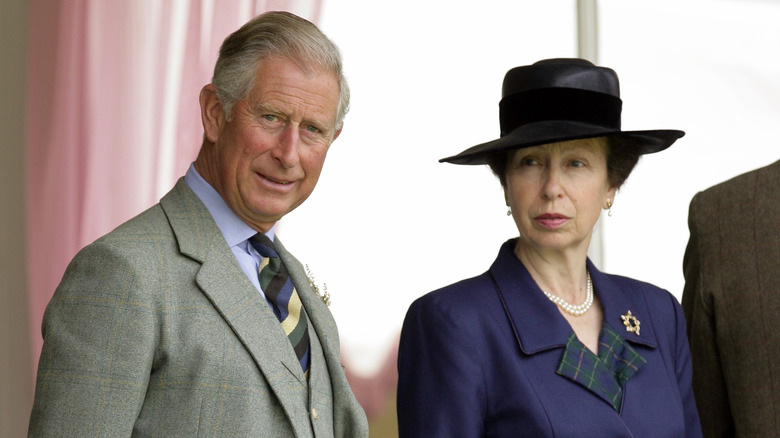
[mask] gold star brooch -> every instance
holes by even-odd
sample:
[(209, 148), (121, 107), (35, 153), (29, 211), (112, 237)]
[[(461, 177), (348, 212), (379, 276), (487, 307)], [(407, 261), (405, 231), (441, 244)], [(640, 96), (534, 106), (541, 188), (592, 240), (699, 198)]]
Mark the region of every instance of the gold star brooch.
[(627, 332), (632, 332), (639, 336), (640, 334), (640, 321), (634, 316), (630, 310), (628, 310), (626, 315), (620, 315)]

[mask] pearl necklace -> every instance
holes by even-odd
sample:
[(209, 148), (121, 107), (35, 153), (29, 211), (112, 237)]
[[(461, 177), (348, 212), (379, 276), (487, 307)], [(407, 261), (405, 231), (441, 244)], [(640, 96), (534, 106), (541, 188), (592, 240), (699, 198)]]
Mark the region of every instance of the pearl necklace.
[(587, 296), (585, 302), (579, 305), (574, 305), (570, 304), (561, 298), (544, 291), (543, 292), (552, 302), (559, 306), (568, 313), (574, 316), (581, 316), (587, 312), (593, 303), (593, 286), (589, 272), (586, 272), (587, 276)]

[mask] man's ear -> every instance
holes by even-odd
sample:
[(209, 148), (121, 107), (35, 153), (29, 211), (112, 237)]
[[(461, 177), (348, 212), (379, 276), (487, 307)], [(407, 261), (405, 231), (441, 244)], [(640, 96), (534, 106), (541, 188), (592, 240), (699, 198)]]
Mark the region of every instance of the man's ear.
[(330, 143), (333, 143), (339, 136), (342, 131), (343, 127), (343, 120), (342, 122), (338, 128), (335, 132), (332, 138)]
[(207, 84), (201, 90), (199, 98), (204, 135), (209, 142), (216, 143), (220, 132), (220, 128), (225, 121), (223, 107), (216, 94), (216, 87), (212, 84)]

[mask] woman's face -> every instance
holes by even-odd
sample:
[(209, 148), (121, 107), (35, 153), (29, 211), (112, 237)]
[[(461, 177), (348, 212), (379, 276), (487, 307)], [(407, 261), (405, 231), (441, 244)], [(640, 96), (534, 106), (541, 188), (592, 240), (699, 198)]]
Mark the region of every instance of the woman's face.
[(601, 210), (614, 200), (615, 189), (609, 186), (607, 175), (607, 146), (602, 138), (570, 141), (520, 149), (511, 152), (507, 165), (505, 195), (509, 204), (523, 244), (537, 251), (565, 251), (576, 249), (587, 251), (593, 229), (600, 215)]

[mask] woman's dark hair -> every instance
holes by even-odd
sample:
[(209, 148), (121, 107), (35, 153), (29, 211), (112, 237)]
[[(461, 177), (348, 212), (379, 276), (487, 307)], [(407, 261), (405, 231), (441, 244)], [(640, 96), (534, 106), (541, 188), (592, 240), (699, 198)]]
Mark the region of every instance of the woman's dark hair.
[[(626, 139), (618, 139), (614, 137), (598, 137), (594, 139), (603, 139), (607, 146), (607, 175), (610, 186), (619, 189), (626, 180), (638, 162), (641, 155), (640, 149), (637, 145)], [(493, 173), (499, 180), (504, 188), (506, 188), (506, 180), (507, 166), (510, 154), (515, 150), (509, 150), (503, 152), (497, 153), (487, 157), (487, 163)]]
[(610, 186), (619, 189), (624, 183), (637, 164), (639, 159), (642, 155), (640, 146), (630, 140), (607, 137), (606, 141), (608, 148), (607, 158), (608, 178)]

